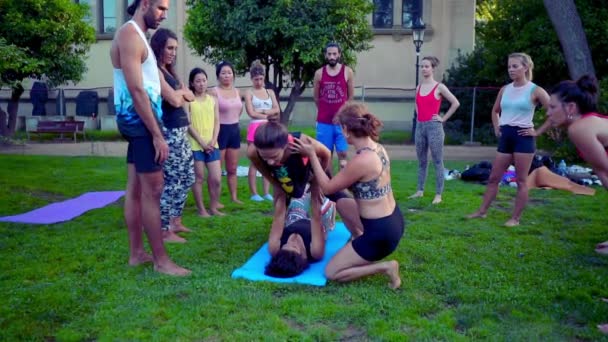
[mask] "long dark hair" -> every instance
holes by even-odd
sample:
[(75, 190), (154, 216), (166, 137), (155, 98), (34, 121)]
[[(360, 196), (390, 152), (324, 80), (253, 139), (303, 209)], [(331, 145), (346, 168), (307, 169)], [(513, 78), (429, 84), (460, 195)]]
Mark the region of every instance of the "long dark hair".
[(551, 95), (556, 95), (562, 103), (574, 102), (578, 107), (580, 114), (584, 114), (593, 112), (597, 112), (597, 108), (599, 88), (596, 78), (590, 75), (584, 75), (576, 81), (566, 80), (568, 81), (563, 81), (556, 85), (551, 91)]
[[(154, 52), (157, 62), (160, 66), (164, 52), (165, 47), (169, 39), (173, 39), (177, 41), (177, 37), (175, 33), (168, 29), (164, 28), (160, 28), (155, 32), (151, 38), (150, 43), (151, 48)], [(175, 80), (179, 82), (178, 78), (175, 71), (175, 60), (169, 65), (165, 66), (166, 70), (172, 75)]]

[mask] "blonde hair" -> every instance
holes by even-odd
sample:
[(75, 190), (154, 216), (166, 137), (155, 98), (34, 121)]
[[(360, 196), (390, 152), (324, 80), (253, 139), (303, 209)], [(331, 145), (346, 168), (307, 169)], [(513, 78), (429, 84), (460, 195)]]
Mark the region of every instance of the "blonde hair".
[(517, 53), (512, 53), (507, 57), (510, 58), (519, 58), (522, 64), (523, 65), (529, 69), (525, 72), (525, 76), (528, 81), (532, 81), (533, 77), (533, 72), (534, 64), (531, 58), (528, 54), (520, 52), (515, 52)]

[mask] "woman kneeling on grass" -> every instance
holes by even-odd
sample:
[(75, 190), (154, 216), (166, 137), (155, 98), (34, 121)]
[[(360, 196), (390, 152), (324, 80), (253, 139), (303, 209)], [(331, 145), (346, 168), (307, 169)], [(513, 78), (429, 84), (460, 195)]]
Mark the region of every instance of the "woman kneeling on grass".
[[(598, 91), (599, 91), (596, 79), (590, 76), (583, 76), (577, 81), (563, 81), (551, 90), (551, 95), (547, 114), (552, 125), (566, 127), (569, 139), (573, 142), (582, 158), (589, 163), (605, 188), (608, 189), (608, 116), (597, 114)], [(596, 245), (595, 251), (601, 254), (608, 254), (608, 241)], [(597, 327), (603, 334), (608, 334), (608, 324), (602, 324)]]
[(392, 193), (390, 170), (390, 163), (385, 149), (378, 142), (381, 123), (374, 115), (370, 114), (366, 106), (359, 103), (347, 103), (340, 110), (334, 120), (341, 125), (347, 142), (356, 148), (356, 154), (337, 175), (330, 179), (324, 171), (319, 159), (314, 152), (314, 147), (302, 140), (296, 138), (292, 144), (293, 149), (310, 158), (315, 179), (324, 193), (334, 193), (348, 188), (353, 194), (358, 205), (358, 210), (363, 226), (363, 234), (351, 241), (334, 256), (327, 266), (325, 272), (328, 279), (343, 282), (351, 281), (366, 276), (378, 273), (385, 273), (390, 279), (389, 287), (395, 289), (400, 287), (399, 265), (396, 260), (376, 262), (391, 254), (397, 247), (405, 229), (404, 219)]

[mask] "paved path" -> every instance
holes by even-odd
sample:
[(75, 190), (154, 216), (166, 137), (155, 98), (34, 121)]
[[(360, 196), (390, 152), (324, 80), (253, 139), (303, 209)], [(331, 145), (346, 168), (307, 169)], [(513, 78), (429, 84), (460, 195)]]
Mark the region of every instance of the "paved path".
[[(14, 146), (4, 146), (0, 145), (0, 154), (35, 155), (78, 156), (115, 156), (122, 157), (126, 156), (127, 144), (124, 142), (81, 142), (77, 143), (28, 143), (24, 145)], [(444, 151), (444, 160), (457, 160), (474, 162), (484, 160), (493, 161), (496, 151), (496, 146), (445, 146)], [(391, 158), (397, 160), (416, 160), (416, 154), (414, 145), (384, 145)], [(244, 156), (246, 144), (241, 146), (241, 156)]]

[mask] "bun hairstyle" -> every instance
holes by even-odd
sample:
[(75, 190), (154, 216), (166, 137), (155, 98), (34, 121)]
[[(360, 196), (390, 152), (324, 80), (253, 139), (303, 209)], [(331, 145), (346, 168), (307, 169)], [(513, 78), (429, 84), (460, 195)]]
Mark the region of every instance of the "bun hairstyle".
[(382, 125), (381, 121), (377, 117), (370, 113), (366, 105), (358, 102), (348, 102), (341, 107), (334, 120), (335, 124), (339, 124), (356, 137), (369, 137), (375, 141), (379, 141), (379, 136)]
[(194, 94), (195, 90), (193, 84), (194, 80), (198, 74), (203, 74), (208, 80), (208, 76), (205, 70), (201, 68), (197, 67), (196, 67), (192, 69), (189, 75), (189, 88)]
[(265, 76), (265, 68), (259, 60), (257, 60), (253, 62), (250, 68), (250, 74), (251, 78), (253, 78), (257, 76)]
[(127, 13), (131, 16), (132, 16), (136, 13), (135, 12), (141, 1), (142, 0), (134, 0), (132, 4), (127, 7)]
[(597, 80), (594, 76), (588, 75), (584, 75), (576, 81), (566, 80), (568, 81), (563, 81), (556, 85), (551, 91), (551, 95), (556, 95), (562, 103), (567, 103), (572, 102), (576, 103), (580, 114), (584, 114), (597, 111), (597, 107), (599, 92)]
[(440, 64), (440, 62), (438, 58), (434, 56), (426, 56), (422, 58), (423, 61), (426, 60), (430, 62), (432, 67), (435, 68)]
[(220, 73), (223, 67), (227, 66), (231, 69), (234, 76), (236, 76), (234, 68), (232, 64), (233, 63), (231, 63), (227, 61), (222, 61), (217, 64), (216, 65), (216, 77), (219, 78)]
[(533, 72), (534, 64), (531, 58), (528, 54), (520, 52), (515, 52), (517, 53), (512, 53), (507, 57), (510, 58), (519, 58), (522, 64), (523, 65), (527, 67), (529, 69), (525, 72), (525, 76), (528, 81), (532, 81), (533, 77)]

